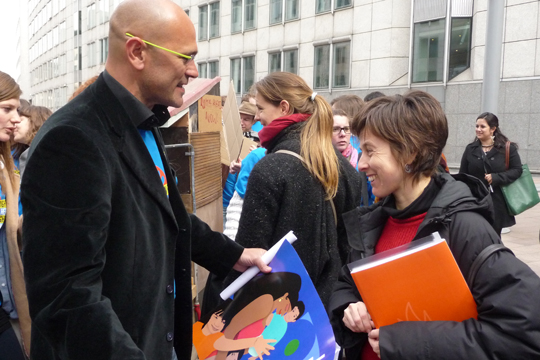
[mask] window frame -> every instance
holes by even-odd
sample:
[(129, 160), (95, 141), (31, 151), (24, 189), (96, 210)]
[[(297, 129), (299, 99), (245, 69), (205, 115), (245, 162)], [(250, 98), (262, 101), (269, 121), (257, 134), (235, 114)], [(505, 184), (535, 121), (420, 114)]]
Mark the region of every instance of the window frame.
[[(333, 13), (340, 10), (350, 8), (354, 6), (354, 1), (352, 0), (316, 0), (315, 7), (315, 14), (318, 15), (330, 13), (334, 14)], [(328, 7), (321, 10), (319, 10), (319, 4), (323, 4), (324, 3), (328, 3)], [(337, 5), (339, 1), (348, 1), (348, 4), (342, 5), (338, 7), (338, 5)]]
[[(352, 61), (353, 45), (351, 36), (346, 36), (348, 37), (339, 38), (313, 43), (314, 50), (313, 81), (313, 89), (322, 90), (327, 90), (331, 93), (333, 89), (351, 88)], [(345, 84), (336, 85), (336, 69), (338, 66), (336, 59), (337, 54), (336, 47), (340, 47), (345, 43), (348, 47), (348, 60), (346, 66), (341, 67), (347, 71)], [(326, 64), (317, 60), (317, 48), (327, 48), (328, 54), (323, 55), (328, 59)], [(317, 85), (318, 76), (321, 76), (324, 75), (324, 83)]]
[[(255, 82), (257, 72), (256, 69), (256, 57), (255, 53), (250, 53), (230, 57), (230, 80), (233, 81), (233, 86), (236, 93), (237, 94), (243, 95), (247, 93)], [(251, 58), (253, 67), (252, 82), (249, 86), (247, 86), (246, 77), (246, 61)], [(239, 78), (235, 79), (233, 75), (237, 72), (239, 74)], [(234, 68), (236, 64), (237, 69)]]
[[(245, 33), (246, 31), (257, 30), (257, 21), (258, 13), (257, 0), (231, 0), (231, 34)], [(247, 8), (249, 5), (252, 9), (252, 16), (253, 14), (252, 24), (248, 27), (247, 23), (249, 23), (247, 19), (248, 15)]]

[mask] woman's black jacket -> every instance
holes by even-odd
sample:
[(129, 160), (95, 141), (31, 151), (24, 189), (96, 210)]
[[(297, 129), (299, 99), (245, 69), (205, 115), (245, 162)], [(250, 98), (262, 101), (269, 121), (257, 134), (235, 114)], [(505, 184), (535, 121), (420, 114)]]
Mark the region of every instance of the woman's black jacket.
[[(474, 283), (469, 286), (477, 304), (478, 320), (472, 319), (461, 322), (442, 321), (422, 322), (401, 322), (380, 328), (381, 358), (386, 360), (399, 359), (436, 359), (440, 360), (471, 359), (540, 359), (540, 278), (525, 264), (508, 252), (499, 252), (491, 256), (479, 270)], [(465, 278), (476, 256), (486, 247), (501, 241), (490, 224), (492, 217), (492, 204), (486, 188), (475, 178), (462, 174), (456, 175), (440, 174), (435, 179), (440, 189), (418, 230), (415, 240), (437, 231), (445, 238)], [(374, 254), (374, 249), (388, 216), (384, 209), (385, 203), (366, 208), (358, 208), (343, 215), (352, 251), (350, 262)], [(345, 348), (348, 360), (359, 359), (360, 350), (367, 338), (366, 334), (353, 333), (342, 324), (343, 311), (350, 303), (362, 300), (345, 265), (341, 272), (328, 306), (329, 314), (337, 342)]]

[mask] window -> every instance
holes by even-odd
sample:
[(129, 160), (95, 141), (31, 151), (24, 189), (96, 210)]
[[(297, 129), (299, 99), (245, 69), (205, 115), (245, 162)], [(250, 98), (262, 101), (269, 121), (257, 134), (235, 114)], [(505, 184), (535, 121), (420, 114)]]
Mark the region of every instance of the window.
[[(341, 41), (328, 44), (324, 44), (315, 46), (314, 83), (314, 88), (321, 89), (326, 88), (330, 88), (348, 87), (350, 80), (350, 68), (351, 60), (350, 41)], [(330, 73), (332, 77), (330, 82)]]
[(342, 8), (349, 7), (353, 4), (351, 0), (317, 0), (316, 3), (316, 14), (331, 11), (332, 9), (337, 10)]
[[(270, 24), (278, 24), (287, 21), (291, 20), (298, 19), (298, 0), (271, 0), (270, 7)], [(286, 16), (283, 19), (283, 14)]]
[(82, 14), (81, 11), (76, 11), (73, 16), (73, 22), (74, 36), (79, 35), (81, 34), (81, 30), (82, 26), (81, 17)]
[(88, 54), (87, 53), (88, 59), (88, 67), (91, 67), (97, 65), (96, 59), (97, 61), (96, 46), (96, 42), (91, 42), (93, 43), (88, 44), (87, 48)]
[(331, 9), (331, 0), (317, 0), (316, 7), (316, 13), (320, 13), (324, 12), (332, 10)]
[(233, 82), (234, 89), (237, 94), (241, 93), (241, 58), (234, 58), (236, 59), (231, 59), (231, 79)]
[(105, 38), (101, 39), (100, 40), (100, 64), (104, 64), (106, 62), (108, 55), (108, 37)]
[(209, 34), (210, 38), (218, 37), (220, 34), (219, 28), (220, 22), (219, 24), (220, 12), (220, 2), (216, 2), (209, 5), (210, 7), (210, 22), (209, 20), (210, 25)]
[(207, 40), (208, 38), (208, 5), (204, 5), (204, 6), (199, 7), (199, 25), (198, 23), (199, 33), (198, 40)]
[(349, 85), (349, 79), (350, 57), (350, 42), (345, 42), (343, 43), (334, 44), (333, 79), (333, 87), (345, 87)]
[(231, 79), (233, 83), (236, 94), (244, 94), (248, 92), (254, 83), (255, 79), (255, 56), (243, 56), (245, 57), (231, 59)]
[(199, 63), (198, 66), (199, 78), (207, 78), (208, 72), (207, 74), (207, 70), (208, 64), (206, 63)]
[[(411, 60), (412, 64), (411, 81), (416, 83), (421, 82), (447, 82), (465, 70), (470, 67), (471, 35), (473, 0), (453, 0), (433, 2), (426, 0), (415, 0), (413, 6), (413, 20), (414, 24), (413, 35), (413, 48)], [(451, 18), (446, 18), (449, 13)]]
[(415, 24), (414, 28), (413, 63), (413, 82), (443, 81), (444, 55), (445, 23), (445, 19), (438, 20)]
[(105, 23), (109, 21), (109, 16), (110, 4), (109, 0), (99, 0), (98, 3), (98, 8), (97, 19), (99, 24), (101, 24)]
[(283, 1), (281, 0), (271, 0), (270, 5), (270, 24), (275, 24), (282, 23), (282, 5)]
[(212, 61), (208, 63), (208, 68), (209, 66), (208, 72), (209, 78), (214, 78), (218, 76), (219, 76), (219, 62), (217, 61)]
[(245, 9), (244, 20), (245, 18), (244, 30), (254, 29), (256, 26), (256, 0), (244, 0)]
[(243, 87), (243, 93), (247, 93), (255, 81), (255, 56), (252, 56), (248, 57), (244, 57), (243, 60), (243, 80), (244, 78)]
[(90, 29), (96, 26), (96, 5), (95, 3), (88, 6), (87, 7), (87, 29)]
[(453, 18), (451, 22), (450, 49), (449, 54), (449, 67), (448, 80), (452, 79), (458, 75), (466, 69), (470, 67), (471, 43), (471, 28), (472, 18)]
[(67, 37), (66, 30), (66, 23), (65, 21), (59, 24), (59, 42), (62, 43), (65, 41), (66, 41), (66, 35)]
[(320, 46), (315, 46), (315, 55), (314, 78), (314, 88), (329, 88), (329, 72), (328, 72), (330, 60), (330, 45), (324, 45)]
[(256, 0), (232, 0), (231, 21), (231, 33), (243, 32), (247, 30), (255, 29), (256, 25)]
[(277, 71), (283, 71), (292, 73), (297, 74), (298, 70), (298, 49), (293, 49), (291, 50), (285, 50), (281, 52), (269, 53), (269, 73)]
[(277, 52), (279, 53), (270, 53), (269, 56), (269, 73), (275, 72), (277, 71), (281, 71), (281, 52)]
[(214, 60), (215, 61), (202, 62), (204, 63), (199, 63), (198, 67), (199, 71), (199, 77), (202, 78), (207, 78), (212, 79), (219, 75), (219, 62)]
[(208, 5), (204, 5), (199, 7), (199, 32), (198, 41), (207, 40), (211, 38), (219, 37), (220, 31), (219, 33), (220, 2), (215, 2)]

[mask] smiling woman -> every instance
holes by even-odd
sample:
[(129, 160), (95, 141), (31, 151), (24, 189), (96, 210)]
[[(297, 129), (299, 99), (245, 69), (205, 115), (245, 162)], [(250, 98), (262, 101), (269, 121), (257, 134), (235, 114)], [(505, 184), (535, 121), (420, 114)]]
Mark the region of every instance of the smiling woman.
[[(385, 199), (369, 208), (360, 207), (342, 215), (351, 248), (349, 258), (350, 262), (407, 244), (437, 231), (446, 240), (463, 275), (467, 277), (478, 254), (492, 244), (501, 244), (500, 238), (492, 226), (492, 204), (486, 187), (476, 178), (462, 174), (453, 176), (436, 172), (440, 157), (448, 136), (447, 120), (438, 100), (423, 91), (413, 91), (406, 94), (379, 98), (369, 102), (353, 122), (353, 131), (361, 140), (362, 154), (358, 168), (369, 176), (375, 194)], [(508, 251), (491, 257), (480, 266), (475, 279), (468, 284), (477, 304), (478, 319), (468, 319), (462, 322), (446, 321), (404, 321), (376, 329), (370, 320), (369, 303), (364, 304), (347, 267), (343, 267), (330, 299), (329, 314), (337, 341), (345, 350), (347, 359), (489, 359), (496, 353), (500, 358), (511, 359), (539, 358), (540, 352), (540, 277)]]

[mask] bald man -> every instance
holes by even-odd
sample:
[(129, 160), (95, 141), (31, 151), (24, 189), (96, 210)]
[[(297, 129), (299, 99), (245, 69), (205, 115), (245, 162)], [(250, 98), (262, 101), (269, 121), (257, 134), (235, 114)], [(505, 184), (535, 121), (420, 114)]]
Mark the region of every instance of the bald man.
[(126, 0), (120, 4), (110, 20), (110, 49), (105, 71), (95, 82), (51, 117), (34, 139), (22, 186), (24, 259), (30, 312), (33, 320), (31, 354), (33, 360), (66, 359), (132, 359), (172, 359), (174, 346), (179, 359), (191, 359), (191, 290), (190, 263), (192, 259), (216, 274), (225, 274), (232, 268), (241, 271), (254, 264), (269, 272), (260, 257), (264, 250), (243, 248), (186, 212), (175, 184), (157, 127), (169, 118), (167, 106), (182, 106), (184, 87), (190, 79), (198, 76), (193, 58), (197, 52), (194, 26), (180, 7), (168, 0)]

